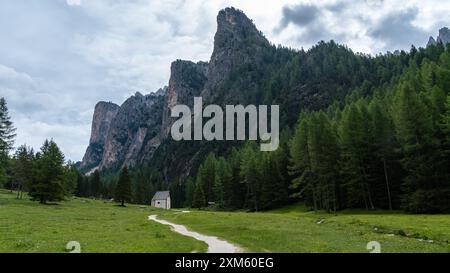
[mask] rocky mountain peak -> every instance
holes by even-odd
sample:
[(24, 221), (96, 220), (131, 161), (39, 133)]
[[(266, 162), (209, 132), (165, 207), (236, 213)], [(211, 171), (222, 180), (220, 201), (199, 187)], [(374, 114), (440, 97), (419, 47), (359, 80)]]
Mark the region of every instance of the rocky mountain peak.
[(171, 73), (167, 94), (165, 97), (162, 127), (162, 136), (167, 137), (170, 131), (170, 127), (173, 121), (170, 117), (171, 108), (178, 104), (183, 104), (192, 107), (193, 105), (193, 98), (200, 95), (207, 79), (206, 76), (208, 67), (208, 63), (202, 62), (195, 63), (191, 61), (177, 60), (171, 64)]
[(450, 29), (446, 27), (444, 27), (439, 30), (439, 35), (437, 41), (442, 43), (445, 44), (450, 43)]
[(270, 43), (256, 27), (252, 21), (241, 11), (231, 7), (220, 11), (217, 17), (217, 31), (214, 38), (214, 47), (208, 69), (208, 82), (202, 95), (206, 97), (210, 96), (215, 88), (221, 84), (230, 74), (232, 70), (249, 64), (258, 65), (258, 60), (261, 59), (261, 54), (266, 48), (270, 47)]
[(94, 112), (91, 131), (91, 135), (88, 147), (79, 168), (88, 169), (98, 166), (99, 163), (101, 162), (107, 135), (109, 131), (110, 126), (113, 120), (121, 107), (111, 102), (105, 102), (101, 101), (96, 104)]
[(168, 88), (167, 86), (162, 87), (164, 88), (159, 88), (156, 92), (152, 93), (157, 96), (165, 96), (167, 92)]
[(434, 45), (438, 44), (436, 43), (441, 43), (444, 45), (450, 43), (450, 30), (448, 27), (444, 27), (439, 30), (439, 34), (435, 40), (434, 37), (430, 37), (428, 42), (427, 46)]
[(217, 51), (224, 47), (228, 48), (237, 42), (241, 42), (247, 39), (254, 39), (254, 42), (259, 42), (263, 44), (270, 44), (267, 40), (262, 34), (256, 27), (251, 19), (250, 19), (240, 10), (231, 7), (224, 9), (220, 11), (217, 17), (217, 31), (215, 35), (214, 44), (214, 50)]

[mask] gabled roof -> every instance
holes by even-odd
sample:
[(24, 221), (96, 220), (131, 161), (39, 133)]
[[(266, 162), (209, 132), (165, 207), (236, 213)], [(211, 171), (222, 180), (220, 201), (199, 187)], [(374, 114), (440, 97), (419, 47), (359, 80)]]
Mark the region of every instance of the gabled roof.
[(168, 191), (160, 191), (156, 192), (152, 199), (152, 201), (157, 200), (166, 200), (169, 196), (170, 198), (170, 192)]

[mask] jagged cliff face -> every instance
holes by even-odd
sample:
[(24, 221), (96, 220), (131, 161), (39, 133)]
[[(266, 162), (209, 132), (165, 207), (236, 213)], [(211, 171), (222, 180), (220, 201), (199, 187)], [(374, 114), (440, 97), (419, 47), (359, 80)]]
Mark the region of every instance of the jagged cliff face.
[[(202, 93), (204, 99), (208, 98), (212, 101), (220, 97), (227, 100), (228, 95), (234, 96), (237, 94), (225, 93), (220, 90), (225, 81), (230, 77), (232, 72), (243, 68), (254, 67), (256, 68), (262, 59), (262, 55), (266, 49), (270, 47), (270, 44), (249, 18), (241, 11), (233, 8), (227, 8), (220, 11), (217, 17), (217, 31), (214, 38), (214, 48), (208, 68), (207, 82), (205, 88)], [(239, 97), (234, 97), (235, 100), (239, 100)]]
[(448, 45), (446, 44), (450, 43), (450, 29), (446, 27), (439, 29), (439, 34), (437, 38), (438, 39), (435, 39), (432, 37), (431, 36), (429, 40), (427, 46), (434, 45), (438, 44), (436, 43), (441, 43), (444, 45)]
[(115, 117), (120, 107), (114, 103), (108, 102), (99, 102), (95, 107), (92, 124), (90, 142), (82, 161), (80, 168), (84, 169), (88, 169), (93, 168), (98, 166), (102, 160), (104, 149), (105, 141), (112, 121)]
[(80, 169), (88, 173), (98, 169), (103, 170), (119, 168), (125, 166), (134, 166), (148, 160), (160, 143), (160, 136), (163, 107), (164, 98), (168, 88), (158, 90), (156, 93), (144, 96), (138, 93), (125, 101), (121, 106), (111, 103), (100, 102), (96, 106), (93, 119), (90, 143), (80, 165)]
[(188, 105), (191, 109), (193, 106), (193, 98), (200, 95), (203, 89), (207, 79), (207, 72), (208, 64), (203, 62), (195, 63), (188, 61), (177, 60), (171, 64), (171, 73), (167, 95), (165, 96), (161, 133), (163, 138), (169, 137), (170, 129), (174, 121), (170, 116), (172, 108), (176, 105), (181, 104)]
[[(153, 154), (164, 140), (169, 140), (170, 129), (175, 119), (169, 116), (174, 105), (183, 104), (193, 108), (193, 97), (202, 96), (204, 100), (211, 103), (236, 102), (242, 102), (244, 93), (239, 88), (227, 85), (233, 73), (242, 68), (258, 69), (262, 67), (263, 55), (271, 45), (248, 17), (242, 11), (231, 8), (226, 8), (217, 15), (217, 30), (214, 40), (214, 50), (209, 63), (178, 60), (171, 64), (171, 74), (168, 88), (161, 89), (152, 95), (143, 96), (139, 93), (125, 101), (110, 120), (108, 128), (103, 131), (104, 139), (97, 143), (96, 159), (87, 164), (88, 160), (83, 159), (82, 168), (88, 172), (87, 166), (101, 170), (116, 169), (125, 166), (134, 166), (148, 162), (152, 159)], [(160, 162), (182, 164), (177, 167), (187, 176), (192, 166), (192, 158), (181, 159), (168, 156)], [(256, 90), (259, 86), (253, 85), (250, 89)]]
[(99, 166), (100, 170), (118, 168), (125, 166), (134, 166), (142, 161), (141, 157), (147, 154), (151, 154), (159, 144), (158, 134), (161, 130), (162, 108), (163, 96), (152, 94), (144, 96), (137, 92), (136, 94), (125, 101), (112, 121), (105, 141), (103, 156)]

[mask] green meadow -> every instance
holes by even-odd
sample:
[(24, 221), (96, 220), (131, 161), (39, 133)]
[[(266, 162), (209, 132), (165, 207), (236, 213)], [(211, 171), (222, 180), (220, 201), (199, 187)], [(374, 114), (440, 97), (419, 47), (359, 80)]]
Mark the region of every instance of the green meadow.
[(126, 207), (120, 207), (113, 203), (87, 199), (75, 198), (56, 204), (43, 205), (25, 199), (17, 200), (14, 195), (4, 190), (0, 190), (0, 252), (69, 252), (66, 248), (66, 244), (71, 241), (76, 241), (80, 243), (82, 252), (128, 252), (203, 252), (207, 250), (207, 245), (197, 240), (174, 233), (166, 226), (147, 220), (148, 216), (156, 213), (150, 207), (146, 206), (127, 205)]
[(291, 206), (284, 209), (260, 213), (194, 211), (182, 214), (164, 213), (163, 218), (178, 224), (184, 225), (197, 232), (220, 237), (238, 245), (248, 252), (324, 252), (328, 253), (371, 252), (366, 249), (368, 242), (375, 241), (380, 242), (381, 252), (397, 252), (401, 253), (410, 252), (450, 252), (450, 215), (410, 215), (399, 213), (352, 211), (345, 211), (335, 215), (322, 212), (312, 212), (307, 210), (302, 206)]
[(80, 242), (82, 252), (204, 252), (208, 249), (205, 243), (172, 232), (169, 227), (146, 219), (149, 215), (157, 214), (159, 218), (187, 226), (190, 230), (219, 237), (237, 245), (247, 252), (371, 252), (365, 248), (368, 242), (375, 241), (380, 242), (381, 252), (449, 252), (450, 228), (450, 215), (410, 215), (397, 212), (367, 211), (344, 211), (335, 215), (322, 212), (312, 212), (300, 205), (289, 206), (279, 210), (259, 213), (200, 211), (194, 210), (188, 213), (181, 213), (177, 210), (164, 211), (151, 208), (147, 206), (128, 205), (124, 208), (110, 202), (79, 198), (75, 198), (55, 204), (42, 205), (27, 199), (17, 200), (15, 194), (0, 189), (0, 252), (69, 252), (65, 245), (70, 241)]

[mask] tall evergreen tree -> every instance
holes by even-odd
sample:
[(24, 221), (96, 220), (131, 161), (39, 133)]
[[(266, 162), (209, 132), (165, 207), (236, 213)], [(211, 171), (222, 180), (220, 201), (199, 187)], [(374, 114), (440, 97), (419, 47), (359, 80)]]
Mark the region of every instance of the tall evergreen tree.
[(215, 155), (212, 153), (207, 156), (207, 157), (203, 163), (200, 167), (198, 171), (197, 178), (198, 176), (198, 182), (202, 185), (205, 196), (207, 202), (211, 202), (215, 200), (214, 193), (214, 188), (216, 169), (216, 160)]
[(11, 150), (14, 143), (14, 139), (16, 135), (15, 132), (16, 129), (14, 127), (9, 114), (7, 105), (6, 100), (2, 97), (0, 100), (0, 185), (6, 182), (6, 171), (9, 161), (9, 151)]
[(197, 181), (195, 186), (195, 190), (193, 198), (192, 207), (195, 208), (201, 208), (206, 206), (206, 200), (202, 184)]
[(14, 127), (10, 117), (6, 101), (3, 97), (1, 98), (0, 99), (0, 153), (4, 155), (5, 154), (6, 154), (11, 150), (14, 143), (14, 139), (16, 135), (15, 133), (16, 129)]
[(419, 96), (409, 83), (405, 83), (400, 86), (395, 103), (395, 117), (397, 136), (401, 144), (404, 156), (402, 160), (402, 164), (407, 173), (403, 183), (404, 196), (403, 197), (403, 206), (406, 210), (414, 212), (431, 212), (435, 210), (437, 205), (436, 202), (439, 202), (439, 191), (434, 184), (437, 183), (436, 178), (433, 174), (434, 159), (432, 147), (433, 137), (433, 125), (431, 113), (427, 110), (426, 106), (421, 100)]
[[(396, 186), (391, 174), (393, 172), (390, 167), (391, 159), (394, 158), (395, 153), (396, 143), (394, 136), (394, 130), (392, 122), (387, 112), (382, 110), (380, 99), (376, 98), (370, 103), (370, 112), (372, 124), (371, 123), (372, 144), (374, 148), (373, 151), (373, 158), (375, 163), (372, 167), (372, 172), (373, 172), (377, 183), (375, 185), (376, 188), (386, 188), (383, 195), (383, 191), (379, 190), (381, 196), (376, 200), (386, 200), (387, 206), (385, 204), (385, 202), (377, 202), (381, 207), (388, 207), (391, 211), (393, 208), (393, 197), (395, 197), (394, 190)], [(388, 198), (383, 198), (382, 196), (386, 196)]]
[(131, 179), (128, 172), (128, 168), (126, 167), (127, 166), (123, 167), (119, 175), (119, 179), (116, 186), (115, 191), (115, 201), (121, 203), (121, 206), (125, 206), (125, 202), (127, 202), (131, 200), (132, 194), (131, 183)]
[(90, 179), (90, 192), (93, 197), (101, 197), (102, 191), (102, 184), (100, 176), (100, 172), (97, 170), (95, 170)]
[(190, 177), (186, 180), (185, 201), (184, 206), (187, 207), (191, 207), (193, 206), (193, 202), (195, 189), (195, 183), (194, 183), (192, 178)]
[(17, 191), (17, 198), (21, 199), (23, 195), (23, 191), (27, 191), (30, 187), (34, 176), (34, 152), (32, 148), (25, 145), (21, 145), (16, 151), (14, 158), (14, 175), (13, 179), (18, 183)]
[(41, 148), (41, 152), (36, 155), (36, 175), (31, 184), (29, 195), (33, 198), (31, 199), (38, 201), (42, 204), (44, 204), (48, 201), (62, 201), (67, 193), (65, 186), (66, 186), (66, 179), (64, 171), (64, 156), (57, 145), (53, 140), (46, 140)]

